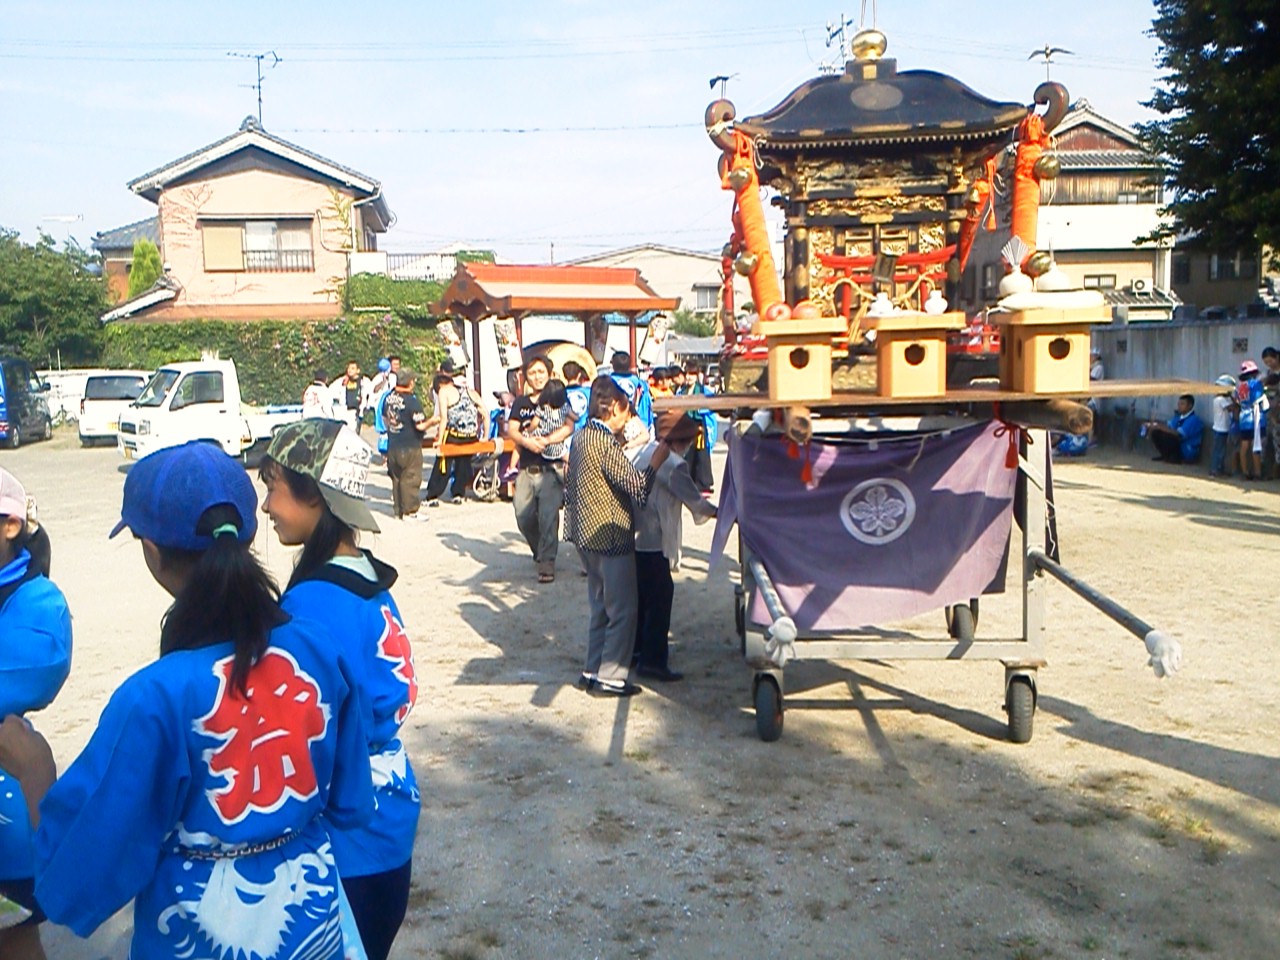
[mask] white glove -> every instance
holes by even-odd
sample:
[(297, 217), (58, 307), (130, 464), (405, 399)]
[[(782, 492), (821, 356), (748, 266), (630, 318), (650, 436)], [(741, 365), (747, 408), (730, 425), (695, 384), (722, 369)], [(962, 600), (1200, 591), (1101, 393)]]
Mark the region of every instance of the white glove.
[(794, 622), (790, 617), (785, 616), (779, 618), (773, 622), (766, 632), (765, 653), (777, 667), (782, 668), (789, 660), (794, 659), (796, 655), (794, 645), (797, 634), (797, 629)]
[(1181, 647), (1177, 640), (1164, 634), (1157, 630), (1152, 630), (1144, 638), (1146, 648), (1150, 656), (1148, 662), (1158, 679), (1171, 676), (1181, 667), (1182, 659)]

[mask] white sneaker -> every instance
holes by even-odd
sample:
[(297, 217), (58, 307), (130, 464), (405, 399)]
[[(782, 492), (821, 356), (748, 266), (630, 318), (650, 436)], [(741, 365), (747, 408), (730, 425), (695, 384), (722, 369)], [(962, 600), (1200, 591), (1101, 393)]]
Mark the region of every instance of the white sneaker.
[(420, 510), (412, 514), (407, 515), (403, 518), (407, 521), (420, 522), (427, 522), (430, 518), (424, 511)]

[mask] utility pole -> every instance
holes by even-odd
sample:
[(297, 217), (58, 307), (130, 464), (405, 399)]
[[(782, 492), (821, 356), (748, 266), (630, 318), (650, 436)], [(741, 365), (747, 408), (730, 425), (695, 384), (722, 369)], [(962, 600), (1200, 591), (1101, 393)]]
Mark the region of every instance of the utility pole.
[(550, 264), (553, 265), (555, 264), (554, 253), (554, 241), (550, 241)]
[(252, 54), (233, 52), (227, 52), (228, 56), (244, 59), (251, 59), (256, 61), (257, 80), (255, 84), (249, 85), (241, 85), (256, 89), (257, 94), (258, 118), (259, 127), (263, 126), (262, 107), (263, 61), (270, 58), (268, 69), (272, 69), (283, 60), (279, 58), (273, 49), (264, 53)]

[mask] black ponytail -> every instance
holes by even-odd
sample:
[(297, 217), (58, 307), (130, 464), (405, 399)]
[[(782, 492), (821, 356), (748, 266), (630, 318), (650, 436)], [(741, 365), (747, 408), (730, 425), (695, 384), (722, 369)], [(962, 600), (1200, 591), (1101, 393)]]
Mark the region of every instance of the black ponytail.
[[(234, 647), (234, 658), (230, 681), (233, 689), (246, 696), (248, 672), (267, 650), (270, 632), (290, 618), (279, 606), (280, 591), (272, 578), (235, 534), (214, 535), (212, 546), (204, 551), (194, 552), (158, 547), (165, 565), (188, 565), (190, 572), (184, 586), (165, 615), (161, 633), (161, 655), (180, 650), (196, 649), (232, 640)], [(208, 509), (197, 524), (196, 532), (207, 535), (228, 524), (241, 530), (244, 522), (234, 507), (222, 505)]]
[(319, 522), (303, 546), (285, 590), (312, 577), (332, 559), (343, 544), (355, 546), (356, 535), (353, 529), (334, 515), (324, 500), (317, 481), (313, 478), (293, 470), (268, 457), (263, 457), (259, 467), (259, 475), (264, 483), (283, 482), (296, 500), (309, 504), (319, 503), (323, 508)]

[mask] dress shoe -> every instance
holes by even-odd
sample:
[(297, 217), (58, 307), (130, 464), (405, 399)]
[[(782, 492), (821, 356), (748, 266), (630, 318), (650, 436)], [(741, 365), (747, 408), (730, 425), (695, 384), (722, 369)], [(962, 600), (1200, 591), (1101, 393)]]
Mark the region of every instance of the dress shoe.
[(676, 682), (683, 680), (683, 674), (672, 670), (666, 667), (654, 667), (638, 666), (637, 671), (640, 676), (662, 682)]
[(597, 696), (616, 697), (629, 697), (642, 692), (643, 688), (627, 681), (611, 681), (597, 678), (589, 689), (590, 693)]

